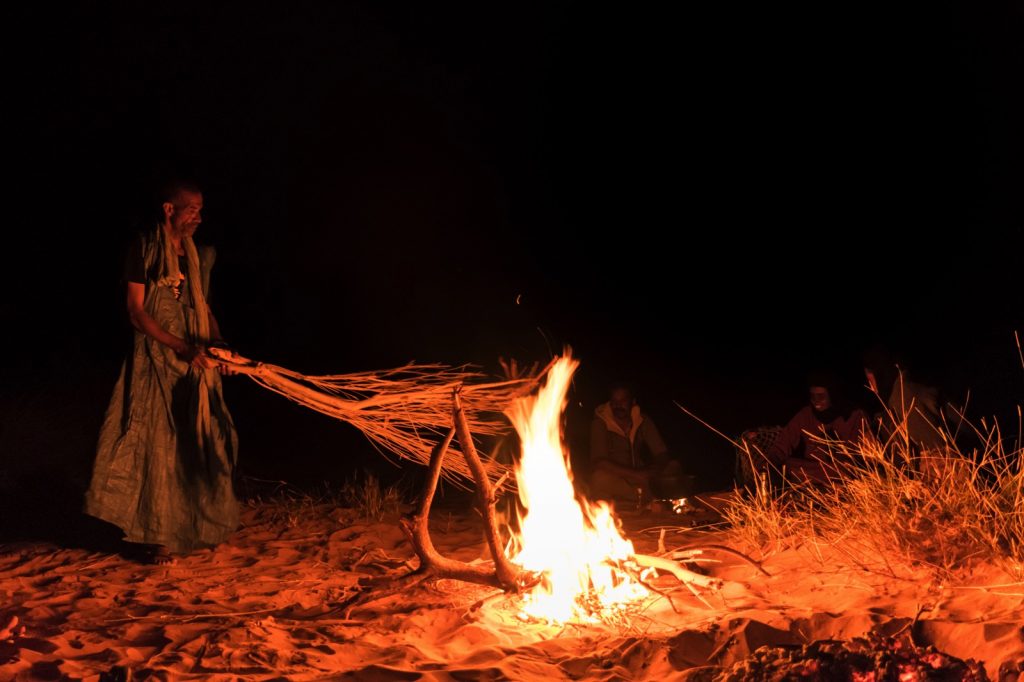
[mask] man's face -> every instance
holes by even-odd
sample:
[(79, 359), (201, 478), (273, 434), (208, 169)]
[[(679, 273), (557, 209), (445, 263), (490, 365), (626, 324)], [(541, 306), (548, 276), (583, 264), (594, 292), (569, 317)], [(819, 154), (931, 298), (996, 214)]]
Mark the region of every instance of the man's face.
[(629, 416), (633, 405), (633, 398), (630, 392), (624, 389), (616, 389), (611, 394), (609, 403), (614, 416), (618, 418), (623, 419)]
[(194, 234), (201, 222), (201, 213), (203, 206), (203, 198), (201, 193), (184, 190), (178, 194), (176, 199), (171, 205), (170, 219), (173, 230), (180, 235), (190, 237)]
[(809, 394), (810, 402), (814, 410), (821, 412), (825, 411), (831, 407), (831, 402), (828, 390), (823, 387), (810, 387)]

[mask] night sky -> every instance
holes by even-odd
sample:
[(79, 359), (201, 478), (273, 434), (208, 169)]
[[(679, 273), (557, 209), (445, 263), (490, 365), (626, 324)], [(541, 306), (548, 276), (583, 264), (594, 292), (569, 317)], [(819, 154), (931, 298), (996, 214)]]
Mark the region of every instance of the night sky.
[[(963, 1), (902, 8), (891, 3), (699, 4), (662, 8), (562, 4), (332, 3), (82, 4), (69, 10), (6, 9), (11, 57), (6, 60), (7, 294), (0, 303), (4, 327), (0, 485), (72, 498), (88, 483), (96, 434), (121, 361), (126, 324), (119, 278), (124, 244), (142, 220), (149, 186), (168, 170), (190, 173), (205, 187), (204, 222), (196, 239), (218, 248), (211, 303), (228, 340), (244, 355), (310, 374), (384, 369), (413, 361), (471, 363), (496, 373), (500, 356), (543, 362), (569, 345), (582, 363), (568, 413), (570, 443), (582, 449), (588, 417), (611, 379), (630, 378), (676, 454), (711, 487), (728, 483), (730, 445), (676, 407), (679, 403), (726, 433), (786, 420), (804, 401), (804, 373), (828, 365), (848, 378), (851, 397), (865, 401), (858, 354), (873, 341), (904, 351), (909, 365), (956, 397), (972, 389), (971, 414), (1013, 420), (1024, 397), (1024, 373), (1012, 332), (1024, 329), (1020, 281), (1024, 266), (1024, 94), (1024, 13), (1020, 5)], [(380, 459), (352, 427), (297, 407), (240, 377), (227, 381), (228, 400), (239, 429), (243, 474), (302, 485), (339, 480)]]

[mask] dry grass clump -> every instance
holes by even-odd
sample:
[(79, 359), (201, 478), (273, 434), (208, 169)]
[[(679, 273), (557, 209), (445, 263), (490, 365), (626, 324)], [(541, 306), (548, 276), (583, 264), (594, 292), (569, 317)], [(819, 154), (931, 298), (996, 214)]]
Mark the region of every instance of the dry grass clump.
[(347, 507), (356, 511), (359, 517), (379, 521), (386, 516), (399, 514), (408, 496), (398, 483), (384, 487), (374, 473), (367, 472), (361, 477), (354, 477), (345, 481), (340, 490), (341, 497)]
[[(885, 438), (868, 431), (855, 446), (823, 440), (831, 455), (830, 482), (824, 485), (773, 483), (770, 476), (762, 474), (725, 514), (739, 540), (768, 552), (803, 545), (829, 545), (856, 567), (896, 574), (900, 565), (926, 566), (940, 580), (948, 580), (967, 570), (974, 561), (993, 562), (1016, 579), (1024, 579), (1024, 472), (1021, 443), (1004, 439), (997, 426), (969, 426), (966, 435), (939, 426), (944, 446), (919, 452), (909, 440), (905, 418)], [(748, 450), (746, 454), (756, 462), (762, 454)], [(956, 445), (970, 439), (971, 447)]]
[(325, 505), (340, 506), (338, 493), (325, 484), (322, 490), (305, 490), (294, 487), (284, 481), (268, 481), (245, 477), (242, 481), (242, 498), (247, 506), (257, 509), (260, 523), (291, 528), (299, 526), (303, 521), (317, 515), (319, 509)]
[[(803, 542), (802, 537), (808, 521), (800, 512), (799, 503), (800, 499), (789, 487), (776, 485), (766, 471), (756, 474), (756, 482), (743, 494), (736, 495), (736, 502), (725, 509), (725, 518), (738, 537), (748, 545), (769, 553), (793, 548)], [(746, 455), (753, 460), (760, 455), (747, 450)]]
[(405, 485), (401, 482), (385, 486), (374, 473), (368, 471), (348, 478), (338, 487), (333, 487), (327, 482), (314, 489), (299, 489), (283, 481), (262, 481), (250, 478), (245, 480), (246, 487), (250, 489), (244, 497), (248, 506), (258, 509), (260, 522), (291, 528), (301, 525), (302, 520), (324, 515), (324, 508), (352, 510), (345, 516), (380, 521), (386, 516), (399, 514), (412, 496)]

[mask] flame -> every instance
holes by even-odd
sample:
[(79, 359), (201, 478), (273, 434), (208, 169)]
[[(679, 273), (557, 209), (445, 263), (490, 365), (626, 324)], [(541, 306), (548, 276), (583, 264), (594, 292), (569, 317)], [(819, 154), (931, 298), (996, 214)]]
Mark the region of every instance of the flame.
[(570, 380), (579, 363), (567, 355), (554, 362), (538, 395), (520, 398), (508, 409), (508, 416), (521, 438), (522, 456), (516, 472), (522, 510), (518, 540), (519, 552), (511, 559), (525, 569), (541, 574), (541, 581), (524, 596), (522, 615), (558, 622), (598, 620), (603, 612), (648, 595), (646, 588), (617, 566), (634, 556), (633, 544), (619, 533), (611, 508), (603, 502), (592, 503), (575, 495), (568, 457), (562, 445), (560, 424)]

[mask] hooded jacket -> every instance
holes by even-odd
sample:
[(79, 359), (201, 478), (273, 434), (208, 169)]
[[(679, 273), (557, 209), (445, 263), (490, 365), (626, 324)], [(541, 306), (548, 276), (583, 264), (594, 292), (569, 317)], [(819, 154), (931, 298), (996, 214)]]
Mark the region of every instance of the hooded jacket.
[(609, 402), (596, 407), (591, 429), (590, 448), (590, 457), (592, 464), (603, 459), (620, 465), (637, 469), (653, 464), (666, 461), (668, 457), (668, 449), (653, 421), (643, 413), (637, 405), (633, 405), (631, 413), (632, 426), (629, 433), (625, 433), (615, 420)]

